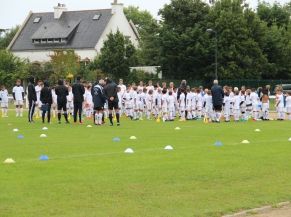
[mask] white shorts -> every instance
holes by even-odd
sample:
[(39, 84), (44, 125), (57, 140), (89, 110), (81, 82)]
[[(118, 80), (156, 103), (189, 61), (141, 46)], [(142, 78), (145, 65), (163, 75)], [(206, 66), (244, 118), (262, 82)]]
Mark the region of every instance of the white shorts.
[(8, 108), (8, 103), (2, 102), (1, 103), (1, 108)]
[(184, 105), (180, 105), (179, 110), (181, 111), (185, 111), (185, 106)]
[(269, 103), (262, 103), (262, 111), (266, 111), (269, 110)]
[(144, 106), (145, 108), (144, 103), (139, 103), (138, 106), (139, 111), (140, 110), (144, 110)]
[(165, 113), (169, 112), (168, 111), (167, 107), (165, 106), (162, 107), (162, 112)]
[(287, 107), (286, 110), (287, 113), (291, 114), (291, 107)]
[(16, 100), (14, 103), (15, 106), (23, 106), (24, 103), (23, 100)]
[(73, 102), (67, 102), (67, 108), (69, 109), (73, 109), (74, 107), (74, 106)]
[(277, 107), (277, 112), (284, 112), (284, 107)]

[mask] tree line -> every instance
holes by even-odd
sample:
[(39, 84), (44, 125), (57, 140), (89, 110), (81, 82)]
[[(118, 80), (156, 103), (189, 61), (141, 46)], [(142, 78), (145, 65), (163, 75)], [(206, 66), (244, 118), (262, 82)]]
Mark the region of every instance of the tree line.
[[(256, 10), (251, 9), (243, 0), (220, 0), (211, 5), (199, 0), (172, 0), (159, 11), (160, 20), (156, 20), (149, 12), (133, 6), (126, 7), (124, 11), (128, 19), (135, 23), (140, 35), (140, 46), (136, 49), (129, 40), (119, 32), (109, 34), (100, 55), (90, 62), (83, 61), (71, 50), (57, 50), (51, 57), (51, 61), (44, 63), (31, 63), (27, 60), (21, 60), (5, 50), (17, 31), (17, 27), (0, 36), (0, 83), (12, 83), (15, 78), (23, 78), (34, 75), (41, 79), (48, 79), (54, 81), (60, 78), (72, 78), (76, 75), (80, 75), (89, 80), (94, 80), (99, 76), (109, 75), (115, 78), (123, 78), (129, 81), (137, 81), (141, 79), (149, 79), (153, 77), (137, 71), (131, 72), (128, 67), (132, 66), (151, 65), (160, 66), (164, 77), (168, 79), (211, 80), (215, 77), (215, 51), (217, 42), (218, 75), (220, 79), (291, 79), (291, 2), (284, 5), (278, 3), (270, 4), (260, 1)], [(206, 31), (212, 28), (212, 32)]]

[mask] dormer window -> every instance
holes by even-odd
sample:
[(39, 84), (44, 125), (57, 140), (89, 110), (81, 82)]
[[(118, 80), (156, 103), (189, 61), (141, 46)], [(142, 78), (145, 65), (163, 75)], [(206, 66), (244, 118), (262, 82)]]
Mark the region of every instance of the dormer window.
[(39, 23), (41, 19), (41, 17), (36, 17), (33, 22), (34, 23)]
[(95, 14), (93, 18), (93, 20), (99, 20), (101, 16), (101, 14)]

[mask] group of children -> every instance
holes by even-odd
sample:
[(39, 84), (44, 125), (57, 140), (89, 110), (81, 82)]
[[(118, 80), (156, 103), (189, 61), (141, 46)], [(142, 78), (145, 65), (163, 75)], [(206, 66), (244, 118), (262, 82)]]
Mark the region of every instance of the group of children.
[[(121, 80), (118, 86), (118, 93), (120, 113), (134, 120), (142, 120), (145, 118), (149, 120), (153, 118), (159, 121), (174, 121), (177, 116), (181, 121), (190, 120), (195, 120), (204, 118), (205, 122), (215, 121), (216, 117), (213, 107), (211, 89), (191, 88), (187, 86), (180, 88), (175, 88), (172, 82), (168, 88), (165, 84), (161, 87), (158, 85), (153, 85), (151, 81), (145, 86), (141, 81), (139, 85), (130, 85), (126, 87)], [(233, 121), (245, 121), (251, 118), (254, 120), (269, 120), (270, 101), (269, 97), (270, 93), (263, 92), (259, 93), (254, 89), (247, 89), (243, 87), (240, 89), (226, 86), (222, 88), (224, 92), (223, 107), (223, 115), (225, 122), (230, 122), (233, 117)], [(285, 120), (285, 114), (289, 115), (287, 119), (291, 120), (291, 93), (284, 94), (280, 88), (276, 88), (275, 105), (278, 117), (277, 120)], [(16, 109), (16, 117), (23, 117), (24, 89), (21, 85), (21, 81), (17, 80), (16, 85), (12, 90), (14, 102)], [(92, 84), (85, 82), (85, 90), (83, 108), (84, 114), (89, 120), (93, 114), (93, 105), (91, 92)], [(7, 117), (8, 103), (8, 90), (3, 86), (1, 86), (0, 96), (2, 112), (2, 117)], [(66, 84), (70, 93), (67, 97), (67, 108), (69, 116), (73, 113), (74, 103), (74, 98), (70, 84)], [(40, 80), (35, 87), (37, 98), (37, 103), (36, 116), (40, 116), (41, 108), (40, 94), (43, 84)], [(57, 110), (57, 97), (54, 86), (52, 89), (52, 96), (53, 100), (52, 109), (52, 115), (56, 118)], [(104, 105), (104, 113), (105, 119), (108, 115), (107, 104)]]

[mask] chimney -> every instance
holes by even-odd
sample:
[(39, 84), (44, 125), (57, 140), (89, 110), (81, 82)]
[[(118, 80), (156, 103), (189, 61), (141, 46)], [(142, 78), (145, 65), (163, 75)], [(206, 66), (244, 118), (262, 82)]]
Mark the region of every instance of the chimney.
[(118, 14), (123, 13), (123, 11), (124, 5), (122, 3), (118, 3), (118, 1), (116, 0), (113, 1), (115, 2), (111, 3), (112, 9), (112, 14)]
[(58, 5), (54, 7), (54, 17), (55, 19), (59, 19), (64, 11), (67, 11), (66, 5), (64, 4), (58, 3)]

